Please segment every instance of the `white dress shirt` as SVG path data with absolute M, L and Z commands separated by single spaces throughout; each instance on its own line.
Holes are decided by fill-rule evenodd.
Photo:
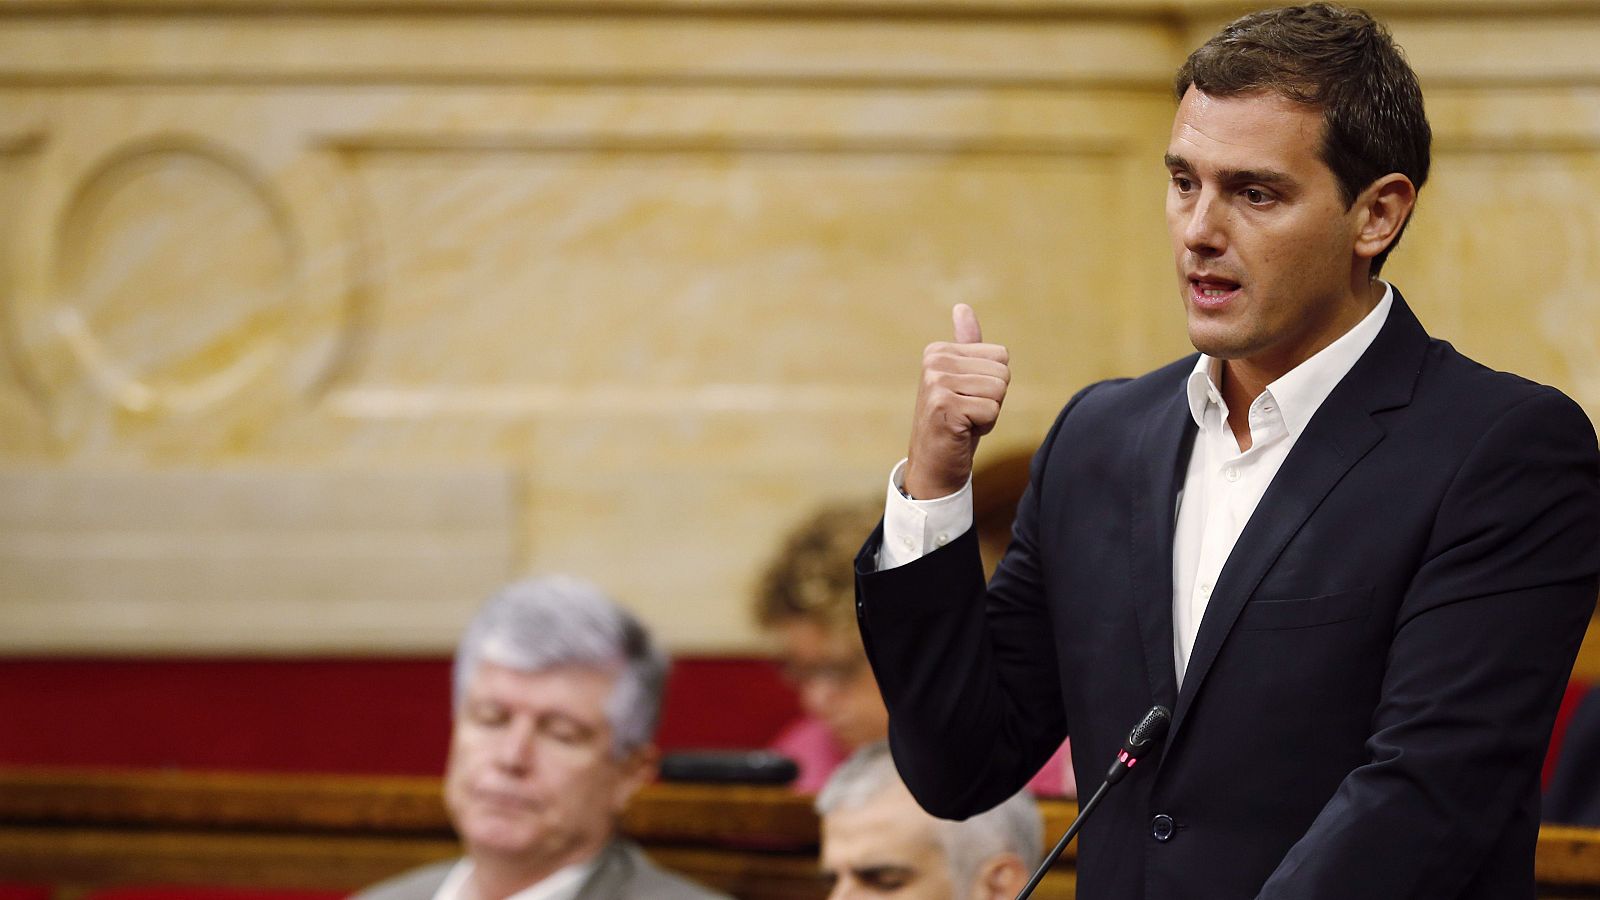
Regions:
M 570 865 L 559 870 L 542 880 L 510 896 L 505 900 L 573 900 L 583 884 L 598 864 L 598 856 L 587 861 Z M 475 866 L 470 857 L 463 857 L 451 870 L 433 896 L 433 900 L 478 900 L 470 881 Z
M 1382 299 L 1364 319 L 1334 342 L 1272 383 L 1252 403 L 1248 414 L 1252 448 L 1243 452 L 1227 423 L 1228 410 L 1217 385 L 1220 362 L 1202 353 L 1185 386 L 1191 413 L 1199 428 L 1177 503 L 1173 566 L 1173 653 L 1179 686 L 1213 587 L 1238 538 L 1271 481 L 1318 408 L 1376 338 L 1392 306 L 1393 290 L 1387 284 Z M 914 500 L 903 495 L 904 459 L 891 472 L 886 504 L 883 541 L 876 561 L 880 570 L 906 564 L 945 544 L 973 526 L 971 481 L 955 494 L 931 500 Z

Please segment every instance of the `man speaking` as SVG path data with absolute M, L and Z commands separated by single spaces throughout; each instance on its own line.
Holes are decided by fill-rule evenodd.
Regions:
M 1600 452 L 1584 411 L 1556 390 L 1480 366 L 1426 333 L 1397 289 L 1377 279 L 1428 174 L 1430 134 L 1416 77 L 1384 28 L 1360 11 L 1318 4 L 1249 15 L 1231 24 L 1190 56 L 1176 77 L 1177 109 L 1166 154 L 1166 212 L 1182 306 L 1196 354 L 1138 378 L 1093 384 L 1068 401 L 1035 457 L 1007 555 L 986 587 L 972 529 L 969 477 L 977 439 L 995 427 L 1010 375 L 1005 347 L 983 341 L 973 310 L 956 306 L 953 341 L 926 349 L 907 460 L 894 470 L 885 521 L 858 558 L 858 608 L 866 647 L 891 714 L 891 742 L 901 775 L 929 812 L 966 817 L 1015 793 L 1069 732 L 1079 781 L 1095 784 L 1131 725 L 1155 703 L 1173 710 L 1167 741 L 1107 796 L 1079 837 L 1079 900 L 1532 899 L 1540 766 L 1564 684 L 1600 587 Z

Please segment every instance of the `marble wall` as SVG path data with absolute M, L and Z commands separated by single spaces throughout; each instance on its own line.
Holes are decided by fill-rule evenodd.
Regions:
M 822 499 L 874 495 L 903 447 L 920 347 L 947 334 L 949 304 L 966 300 L 1015 358 L 1015 388 L 987 458 L 1029 450 L 1066 396 L 1089 379 L 1144 370 L 1186 350 L 1161 220 L 1170 74 L 1190 48 L 1237 11 L 1232 3 L 1098 0 L 12 0 L 0 8 L 0 588 L 0 652 L 384 652 L 443 649 L 484 593 L 516 572 L 561 570 L 590 575 L 632 603 L 680 650 L 723 651 L 754 646 L 745 608 L 757 568 L 785 526 Z M 1434 175 L 1390 271 L 1431 329 L 1483 360 L 1562 387 L 1600 417 L 1600 3 L 1398 0 L 1377 4 L 1422 74 L 1437 137 Z

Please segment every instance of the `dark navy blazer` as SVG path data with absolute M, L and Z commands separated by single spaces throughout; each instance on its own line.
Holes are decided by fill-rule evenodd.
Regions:
M 1167 704 L 1175 718 L 1163 749 L 1108 794 L 1079 837 L 1079 900 L 1532 899 L 1540 766 L 1562 691 L 1600 587 L 1600 460 L 1593 427 L 1579 406 L 1552 388 L 1489 370 L 1427 335 L 1399 294 L 1378 337 L 1315 413 L 1260 502 L 1214 586 L 1180 692 L 1174 674 L 1171 607 L 1175 507 L 1196 430 L 1184 392 L 1193 356 L 1140 378 L 1092 385 L 1067 404 L 1035 457 L 1007 553 L 987 588 L 972 532 L 906 567 L 872 572 L 881 528 L 857 562 L 859 619 L 873 668 L 888 704 L 895 761 L 916 798 L 935 815 L 963 818 L 1019 790 L 1068 733 L 1081 789 L 1097 786 L 1125 734 L 1153 703 Z

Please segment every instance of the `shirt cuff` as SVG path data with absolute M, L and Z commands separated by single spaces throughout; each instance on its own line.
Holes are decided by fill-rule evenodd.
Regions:
M 878 572 L 909 563 L 945 545 L 972 527 L 973 513 L 971 478 L 955 494 L 928 500 L 917 500 L 906 495 L 903 490 L 906 462 L 903 458 L 892 470 L 887 491 L 882 542 L 876 560 Z

